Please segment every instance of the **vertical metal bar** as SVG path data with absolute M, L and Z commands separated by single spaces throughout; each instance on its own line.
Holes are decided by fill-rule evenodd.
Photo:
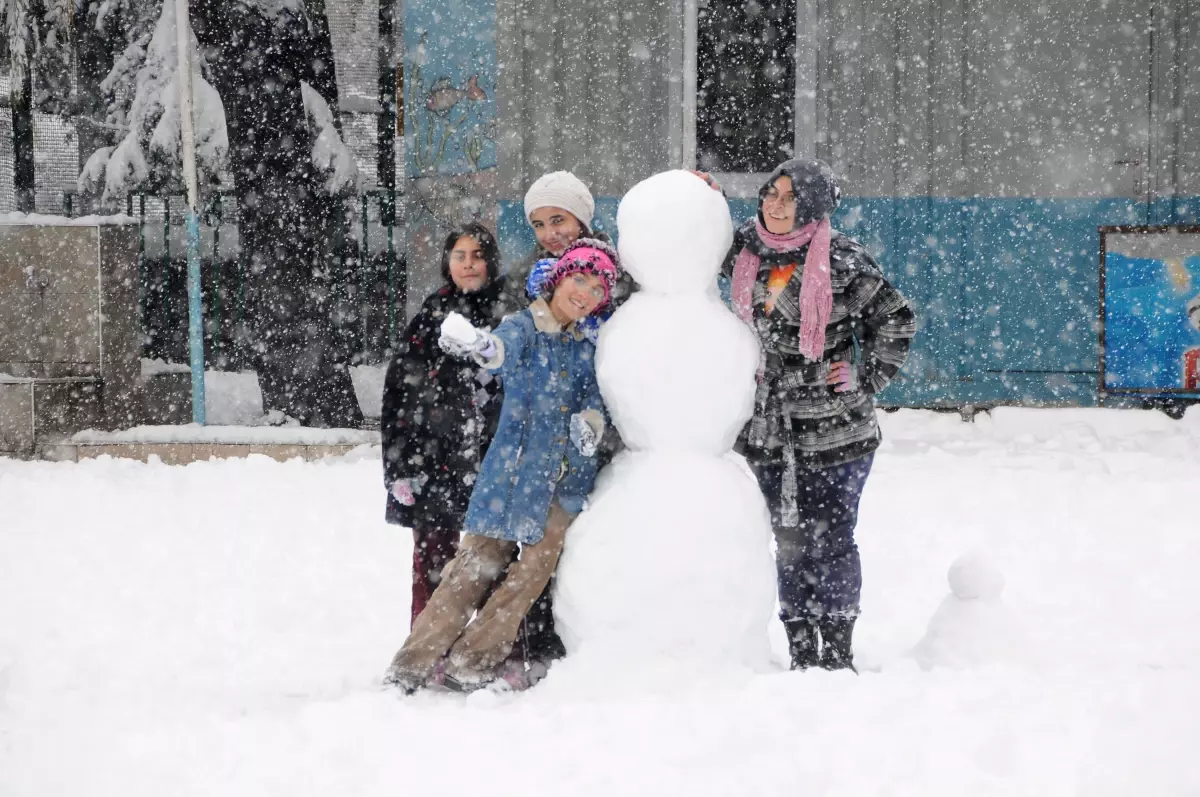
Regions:
M 171 225 L 170 202 L 170 196 L 168 195 L 163 198 L 164 216 L 164 258 L 163 275 L 169 273 L 170 265 L 170 243 Z
M 186 192 L 187 247 L 189 318 L 189 350 L 192 379 L 193 422 L 205 424 L 204 335 L 199 218 L 199 196 L 193 112 L 193 87 L 190 51 L 190 18 L 188 0 L 175 0 L 178 73 L 182 165 Z
M 1146 224 L 1156 224 L 1155 199 L 1157 191 L 1158 165 L 1156 159 L 1159 154 L 1155 145 L 1156 132 L 1155 121 L 1158 102 L 1158 92 L 1156 68 L 1157 48 L 1155 5 L 1151 3 L 1149 9 L 1149 17 L 1147 25 L 1149 41 L 1148 66 L 1149 79 L 1147 86 L 1147 125 L 1144 175 L 1145 181 L 1145 190 Z
M 394 350 L 398 335 L 397 328 L 397 295 L 395 281 L 395 257 L 394 234 L 395 215 L 393 203 L 395 198 L 392 192 L 385 191 L 380 197 L 381 216 L 386 210 L 387 216 L 386 224 L 387 232 L 387 273 L 389 349 Z
M 360 308 L 364 346 L 368 338 L 368 313 L 370 298 L 370 288 L 373 287 L 367 275 L 369 260 L 369 243 L 368 239 L 369 231 L 369 195 L 364 193 L 361 199 L 361 232 L 359 266 Z
M 682 169 L 696 169 L 697 153 L 696 117 L 697 112 L 698 20 L 699 0 L 684 0 L 683 21 L 684 25 L 683 48 L 683 109 L 682 132 Z
M 1106 277 L 1107 233 L 1102 227 L 1099 233 L 1100 241 L 1099 276 L 1098 348 L 1098 382 L 1097 405 L 1101 407 L 1105 406 L 1106 393 L 1105 389 L 1106 345 Z
M 338 197 L 333 199 L 336 208 L 335 215 L 334 245 L 337 255 L 338 267 L 333 306 L 335 318 L 342 319 L 342 315 L 348 311 L 350 293 L 349 288 L 350 280 L 347 270 L 347 262 L 345 254 L 345 203 L 343 198 Z M 338 326 L 339 331 L 344 328 L 342 320 Z
M 219 193 L 213 193 L 211 216 L 215 220 L 213 234 L 212 261 L 211 270 L 213 286 L 212 292 L 214 309 L 213 314 L 215 321 L 213 345 L 218 353 L 223 352 L 223 333 L 226 326 L 224 315 L 226 305 L 222 297 L 222 279 L 223 267 L 219 253 L 221 218 L 221 197 Z
M 817 50 L 819 45 L 817 0 L 797 0 L 795 70 L 794 111 L 795 129 L 794 144 L 796 157 L 816 157 L 817 126 L 816 121 L 817 65 Z
M 146 334 L 145 303 L 148 290 L 145 251 L 145 194 L 140 194 L 139 199 L 138 229 L 139 233 L 138 256 L 139 294 L 138 311 L 144 345 Z M 129 194 L 128 201 L 129 216 L 133 216 L 133 196 Z
M 243 230 L 240 223 L 242 220 L 239 206 L 237 222 L 237 228 L 239 236 L 236 268 L 237 272 L 237 321 L 239 346 L 238 351 L 239 357 L 245 353 L 242 344 L 244 340 L 242 335 L 245 324 L 245 255 L 247 248 L 242 234 Z
M 380 102 L 380 113 L 377 119 L 377 183 L 381 191 L 394 190 L 396 180 L 395 141 L 397 122 L 397 98 L 395 30 L 395 20 L 396 0 L 380 0 L 378 8 L 378 61 L 379 65 L 378 86 Z

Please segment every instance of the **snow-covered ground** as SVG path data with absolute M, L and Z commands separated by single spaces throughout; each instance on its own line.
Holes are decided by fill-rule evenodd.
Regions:
M 563 666 L 529 694 L 401 697 L 377 689 L 378 678 L 406 632 L 411 538 L 385 523 L 377 453 L 320 463 L 279 463 L 260 457 L 175 467 L 104 459 L 73 464 L 0 460 L 0 794 L 5 797 L 179 795 L 742 795 L 1197 795 L 1200 784 L 1200 409 L 1180 421 L 1140 412 L 1000 410 L 969 425 L 954 416 L 902 411 L 883 418 L 887 439 L 865 494 L 860 530 L 865 572 L 864 613 L 855 645 L 862 674 L 781 671 L 719 682 L 683 677 L 667 689 L 624 681 L 580 682 Z M 965 552 L 978 552 L 1005 574 L 1004 599 L 1026 642 L 1006 663 L 961 670 L 920 668 L 910 653 L 947 591 L 946 568 Z

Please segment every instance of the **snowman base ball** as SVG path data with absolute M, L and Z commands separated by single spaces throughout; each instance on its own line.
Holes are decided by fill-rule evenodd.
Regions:
M 682 665 L 690 671 L 766 670 L 771 662 L 767 630 L 774 616 L 776 568 L 770 552 L 771 532 L 766 505 L 756 484 L 736 455 L 700 457 L 680 452 L 625 452 L 613 462 L 586 510 L 572 526 L 559 568 L 554 603 L 556 627 L 564 641 L 574 668 L 589 669 L 591 664 L 604 673 L 643 671 L 646 665 Z

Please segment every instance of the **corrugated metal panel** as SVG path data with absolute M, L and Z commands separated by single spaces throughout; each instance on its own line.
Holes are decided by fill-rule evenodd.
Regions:
M 669 3 L 664 0 L 596 0 L 584 8 L 558 0 L 498 0 L 500 83 L 500 148 L 501 196 L 520 197 L 531 182 L 545 172 L 563 168 L 574 171 L 597 194 L 620 195 L 638 180 L 669 166 Z

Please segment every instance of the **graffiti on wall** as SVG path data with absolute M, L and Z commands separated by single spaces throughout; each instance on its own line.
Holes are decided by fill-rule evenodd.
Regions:
M 405 4 L 405 32 L 404 97 L 407 164 L 411 178 L 464 174 L 493 168 L 496 164 L 496 76 L 497 72 L 495 4 L 479 0 L 419 0 Z

